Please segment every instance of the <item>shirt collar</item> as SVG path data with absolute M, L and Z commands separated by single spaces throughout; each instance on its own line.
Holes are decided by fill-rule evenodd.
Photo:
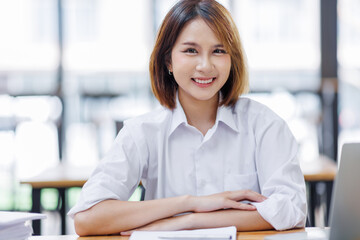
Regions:
M 228 126 L 232 129 L 237 132 L 239 132 L 237 125 L 235 121 L 235 114 L 233 114 L 233 109 L 234 108 L 225 106 L 220 106 L 217 111 L 217 115 L 215 125 L 216 123 L 217 126 L 218 122 L 222 122 Z M 172 133 L 176 128 L 182 124 L 187 124 L 187 121 L 186 116 L 178 98 L 178 94 L 176 94 L 176 105 L 175 109 L 172 110 L 172 119 L 169 134 L 173 134 Z
M 219 123 L 217 122 L 222 122 L 228 126 L 232 129 L 237 132 L 239 132 L 239 130 L 236 123 L 236 114 L 233 113 L 233 107 L 229 106 L 222 106 L 218 108 L 216 120 L 217 124 Z
M 182 107 L 180 103 L 178 98 L 178 94 L 176 94 L 176 105 L 175 109 L 172 110 L 172 119 L 170 129 L 170 135 L 179 125 L 183 124 L 187 124 L 187 121 L 186 116 Z

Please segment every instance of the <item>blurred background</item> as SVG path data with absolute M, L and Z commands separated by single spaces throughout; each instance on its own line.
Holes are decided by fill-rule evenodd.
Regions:
M 114 140 L 123 120 L 150 111 L 159 105 L 151 93 L 148 69 L 148 62 L 158 27 L 166 13 L 176 1 L 170 0 L 0 0 L 0 210 L 14 210 L 29 211 L 31 207 L 31 187 L 19 183 L 21 179 L 29 178 L 61 162 L 79 167 L 92 167 L 100 160 Z M 323 154 L 337 161 L 342 143 L 352 141 L 360 141 L 360 14 L 360 0 L 225 0 L 220 2 L 232 13 L 238 27 L 248 58 L 251 91 L 248 96 L 266 104 L 287 121 L 300 145 L 299 156 L 301 163 L 310 163 Z M 58 205 L 58 192 L 52 189 L 44 189 L 41 200 L 45 211 L 52 212 Z M 44 234 L 58 234 L 59 216 L 55 214 L 45 222 Z M 69 190 L 69 201 L 72 206 L 79 195 L 79 188 Z M 69 231 L 73 232 L 71 220 L 68 224 Z

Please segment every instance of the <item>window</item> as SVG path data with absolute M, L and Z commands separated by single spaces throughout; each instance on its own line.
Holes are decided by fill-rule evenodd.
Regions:
M 0 0 L 0 103 L 0 142 L 1 146 L 0 157 L 0 173 L 1 179 L 0 190 L 1 194 L 0 209 L 29 210 L 31 206 L 30 189 L 25 186 L 20 187 L 17 180 L 38 173 L 46 168 L 59 162 L 58 135 L 57 127 L 61 116 L 62 106 L 59 98 L 55 95 L 58 89 L 57 69 L 59 56 L 57 19 L 57 2 L 53 0 Z
M 74 132 L 82 133 L 75 137 L 66 137 L 65 150 L 66 160 L 75 164 L 95 164 L 103 155 L 111 144 L 116 134 L 114 120 L 120 121 L 131 116 L 125 114 L 130 105 L 123 105 L 113 106 L 117 103 L 133 99 L 150 102 L 151 93 L 149 89 L 148 64 L 154 37 L 152 21 L 152 2 L 147 0 L 120 1 L 116 0 L 65 0 L 63 5 L 64 11 L 64 50 L 63 54 L 64 80 L 65 120 L 66 136 L 73 136 Z M 132 102 L 131 108 L 138 109 Z M 77 149 L 84 149 L 80 153 Z
M 234 14 L 236 21 L 248 58 L 248 62 L 250 69 L 250 83 L 252 91 L 267 91 L 282 88 L 290 91 L 307 90 L 315 91 L 319 88 L 320 82 L 319 72 L 320 66 L 320 52 L 319 15 L 320 13 L 318 0 L 276 0 L 272 1 L 262 0 L 241 0 L 239 1 L 234 1 Z
M 0 42 L 0 93 L 4 93 L 16 95 L 29 94 L 44 94 L 55 93 L 57 88 L 56 69 L 58 65 L 58 55 L 56 17 L 56 1 L 52 0 L 31 0 L 27 1 L 23 0 L 5 1 L 0 1 L 0 31 L 1 35 Z
M 340 132 L 339 137 L 339 151 L 343 142 L 360 141 L 360 112 L 359 108 L 360 104 L 360 29 L 360 17 L 358 13 L 360 12 L 360 2 L 355 0 L 339 0 L 338 5 L 338 37 L 338 52 L 339 74 L 339 92 L 340 96 L 339 101 L 339 128 Z
M 242 0 L 233 2 L 233 14 L 240 33 L 248 59 L 250 83 L 251 92 L 248 96 L 267 105 L 287 121 L 300 146 L 299 157 L 302 163 L 310 162 L 319 157 L 318 136 L 318 127 L 321 111 L 320 97 L 316 94 L 320 86 L 320 2 L 312 0 L 276 0 L 272 1 L 262 0 Z

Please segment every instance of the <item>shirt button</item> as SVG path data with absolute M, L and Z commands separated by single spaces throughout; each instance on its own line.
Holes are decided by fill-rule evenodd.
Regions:
M 206 183 L 205 181 L 201 179 L 200 181 L 199 179 L 199 187 L 203 187 L 207 184 Z

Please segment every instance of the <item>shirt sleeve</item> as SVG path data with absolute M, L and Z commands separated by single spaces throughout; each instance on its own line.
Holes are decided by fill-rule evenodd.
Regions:
M 259 183 L 262 195 L 269 198 L 261 203 L 253 203 L 262 217 L 267 221 L 277 230 L 282 230 L 305 226 L 307 210 L 305 184 L 303 175 L 297 157 L 297 143 L 287 125 L 281 118 L 270 121 L 265 121 L 261 123 L 256 132 L 256 164 L 258 173 Z
M 128 125 L 125 125 L 119 133 L 109 151 L 106 155 L 100 162 L 83 187 L 78 201 L 76 204 L 67 214 L 74 219 L 75 214 L 88 209 L 100 202 L 107 199 L 128 200 L 132 193 L 134 192 L 140 181 L 144 165 L 141 157 L 145 156 L 145 154 L 140 154 L 139 151 L 140 150 L 132 136 Z

